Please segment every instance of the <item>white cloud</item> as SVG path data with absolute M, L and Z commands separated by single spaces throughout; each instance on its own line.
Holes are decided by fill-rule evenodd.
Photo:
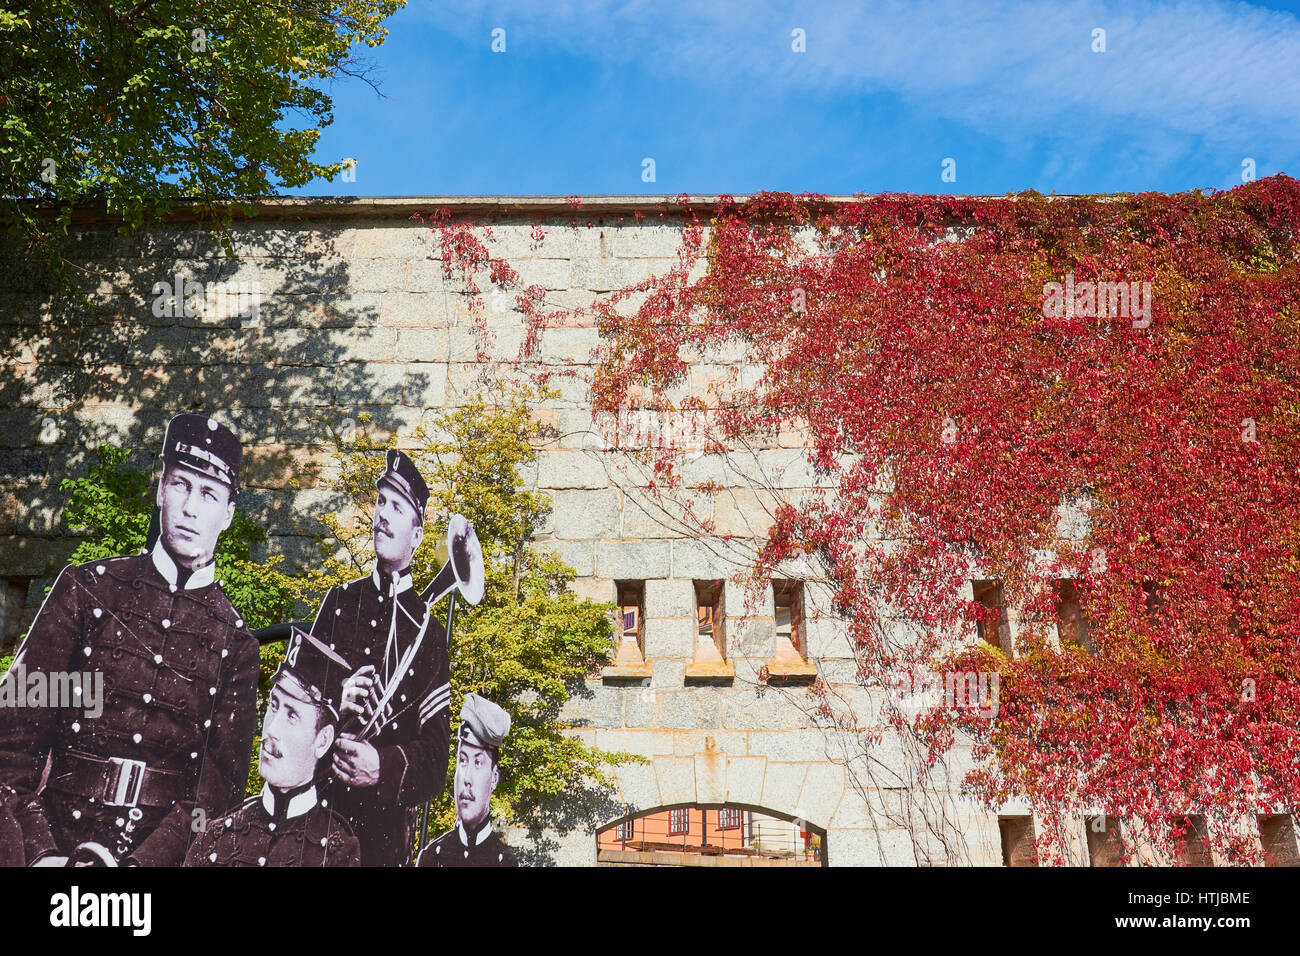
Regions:
M 1005 141 L 1054 139 L 1056 146 L 1118 144 L 1131 135 L 1135 161 L 1163 161 L 1197 147 L 1283 160 L 1300 154 L 1300 23 L 1294 15 L 1220 1 L 1033 4 L 1007 1 L 976 6 L 967 2 L 766 5 L 735 0 L 706 6 L 662 0 L 604 4 L 561 1 L 486 12 L 477 3 L 457 2 L 413 6 L 412 12 L 447 31 L 488 44 L 492 26 L 506 26 L 514 52 L 558 49 L 616 67 L 768 95 L 891 93 L 922 115 L 961 123 Z M 807 54 L 792 53 L 789 32 L 797 26 L 807 31 Z M 1094 27 L 1106 29 L 1106 53 L 1090 50 Z M 1070 167 L 1069 157 L 1053 161 Z

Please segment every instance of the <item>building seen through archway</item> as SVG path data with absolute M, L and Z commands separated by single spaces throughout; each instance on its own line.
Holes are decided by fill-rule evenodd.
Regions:
M 755 809 L 697 805 L 655 809 L 612 824 L 597 833 L 597 865 L 724 866 L 822 866 L 825 858 L 825 834 L 804 821 Z

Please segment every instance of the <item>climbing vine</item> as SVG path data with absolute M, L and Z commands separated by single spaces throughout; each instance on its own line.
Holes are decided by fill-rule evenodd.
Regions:
M 1038 837 L 1041 860 L 1065 859 L 1072 816 L 1121 820 L 1125 853 L 1144 840 L 1155 860 L 1180 857 L 1191 814 L 1205 818 L 1213 852 L 1232 862 L 1261 862 L 1243 819 L 1295 808 L 1300 774 L 1300 278 L 1297 256 L 1300 182 L 1277 175 L 1226 192 L 1056 198 L 1029 193 L 999 198 L 880 195 L 837 204 L 814 195 L 762 194 L 707 209 L 687 203 L 677 261 L 660 273 L 590 304 L 603 343 L 589 385 L 596 417 L 634 408 L 703 417 L 706 439 L 642 449 L 647 490 L 667 502 L 717 491 L 699 461 L 745 454 L 762 467 L 773 449 L 794 448 L 798 462 L 762 486 L 771 520 L 746 562 L 755 582 L 803 566 L 827 583 L 830 612 L 846 621 L 861 685 L 875 696 L 874 727 L 821 681 L 810 692 L 817 718 L 844 731 L 848 748 L 876 746 L 885 730 L 919 740 L 930 765 L 962 746 L 975 747 L 964 788 L 991 807 L 1021 799 L 1051 824 Z M 994 676 L 995 706 L 964 706 L 948 696 L 916 709 L 896 691 L 922 672 Z M 532 336 L 557 313 L 521 307 Z M 971 581 L 996 582 L 1000 602 L 978 597 Z M 696 533 L 725 540 L 707 516 L 696 518 Z

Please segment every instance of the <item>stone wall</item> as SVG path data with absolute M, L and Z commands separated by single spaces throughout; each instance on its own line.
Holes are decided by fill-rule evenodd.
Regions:
M 218 411 L 246 442 L 246 487 L 239 504 L 266 522 L 270 552 L 299 567 L 313 558 L 317 514 L 340 505 L 318 487 L 327 427 L 370 414 L 373 433 L 405 435 L 472 393 L 485 346 L 492 357 L 512 358 L 523 337 L 522 319 L 507 296 L 487 296 L 487 343 L 473 326 L 457 284 L 444 278 L 435 233 L 409 217 L 444 207 L 493 230 L 492 252 L 507 257 L 526 283 L 543 286 L 551 304 L 570 308 L 669 267 L 683 220 L 658 216 L 650 199 L 591 200 L 578 212 L 555 200 L 272 202 L 256 220 L 234 228 L 236 258 L 227 258 L 193 225 L 181 222 L 121 240 L 106 226 L 85 225 L 74 254 L 105 310 L 90 316 L 55 310 L 41 270 L 9 249 L 0 263 L 0 362 L 0 579 L 28 590 L 19 615 L 27 621 L 74 544 L 61 524 L 60 478 L 83 474 L 92 448 L 103 440 L 136 450 L 140 464 L 159 446 L 166 418 L 182 410 Z M 546 331 L 540 349 L 561 393 L 539 411 L 560 436 L 541 452 L 529 485 L 550 495 L 555 507 L 544 537 L 577 572 L 579 594 L 613 602 L 616 580 L 645 581 L 645 677 L 634 680 L 593 679 L 575 690 L 569 714 L 581 737 L 605 749 L 630 751 L 648 760 L 618 769 L 616 793 L 589 794 L 542 832 L 511 835 L 527 862 L 595 863 L 595 828 L 636 812 L 675 805 L 725 803 L 797 817 L 826 832 L 829 864 L 914 864 L 918 854 L 903 822 L 914 810 L 899 740 L 843 750 L 843 736 L 808 717 L 804 686 L 761 687 L 756 674 L 777 650 L 771 590 L 750 600 L 728 583 L 724 599 L 734 676 L 695 684 L 686 677 L 696 645 L 694 581 L 728 577 L 743 558 L 737 546 L 693 538 L 635 489 L 636 477 L 615 453 L 603 450 L 583 376 L 590 368 L 598 331 L 580 319 Z M 764 533 L 768 499 L 754 477 L 703 454 L 687 470 L 694 484 L 718 480 L 723 491 L 692 491 L 697 510 L 743 539 Z M 819 674 L 861 714 L 871 715 L 872 697 L 861 688 L 842 624 L 815 615 L 825 596 L 809 586 L 808 653 Z M 955 803 L 968 842 L 961 854 L 929 847 L 930 859 L 995 863 L 1000 860 L 996 817 Z M 794 437 L 783 435 L 753 458 L 754 467 L 790 490 L 812 481 Z M 155 284 L 174 282 L 223 284 L 200 316 L 157 316 Z M 739 356 L 715 356 L 693 367 L 691 387 L 702 389 Z M 238 314 L 240 289 L 260 296 L 255 322 Z M 532 232 L 540 223 L 547 235 L 539 246 Z

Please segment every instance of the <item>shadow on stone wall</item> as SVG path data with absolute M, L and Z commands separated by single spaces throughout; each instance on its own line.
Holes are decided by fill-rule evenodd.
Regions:
M 594 844 L 595 834 L 611 817 L 624 812 L 624 807 L 615 797 L 615 790 L 585 780 L 580 784 L 570 786 L 544 809 L 527 830 L 526 843 L 515 849 L 521 866 L 553 866 L 566 864 L 558 855 L 564 849 L 554 833 L 570 834 L 580 832 L 586 834 Z
M 348 256 L 334 246 L 338 225 L 308 228 L 295 224 L 260 223 L 234 229 L 241 258 L 227 259 L 197 226 L 166 226 L 121 239 L 108 229 L 80 234 L 69 251 L 83 289 L 98 307 L 90 312 L 59 296 L 43 266 L 9 245 L 0 249 L 0 462 L 0 576 L 52 576 L 76 544 L 62 524 L 61 478 L 84 475 L 98 445 L 107 441 L 132 450 L 132 466 L 153 471 L 167 419 L 180 412 L 210 413 L 234 429 L 245 445 L 244 486 L 238 504 L 302 556 L 320 527 L 315 515 L 338 504 L 313 487 L 328 427 L 368 410 L 378 431 L 398 428 L 403 390 L 428 387 L 423 374 L 395 362 L 395 332 L 379 325 L 379 295 L 349 293 L 351 268 Z M 185 298 L 185 283 L 202 283 L 203 295 L 191 294 L 188 303 L 203 308 L 198 315 L 165 314 L 169 295 L 155 290 L 159 282 L 174 290 L 178 276 Z

